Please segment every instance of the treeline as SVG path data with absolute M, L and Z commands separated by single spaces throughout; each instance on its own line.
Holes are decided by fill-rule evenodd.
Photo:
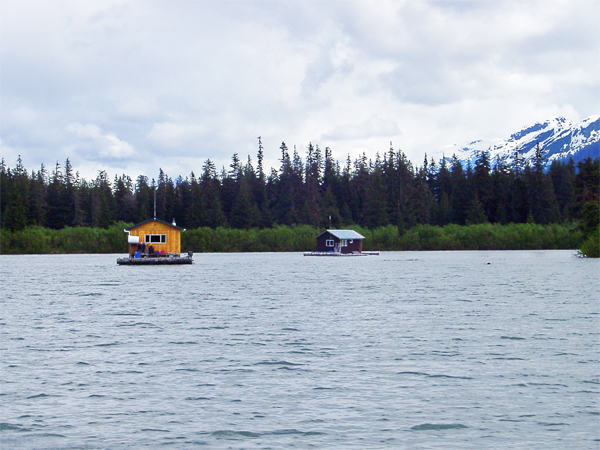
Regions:
M 577 248 L 581 243 L 582 233 L 572 225 L 568 226 L 557 224 L 542 225 L 538 224 L 512 224 L 504 225 L 487 223 L 462 226 L 452 224 L 441 227 L 433 225 L 417 225 L 408 230 L 400 230 L 393 225 L 371 229 L 355 226 L 350 227 L 364 236 L 363 250 L 397 251 L 410 250 L 507 250 L 570 249 Z M 308 251 L 315 249 L 315 238 L 323 229 L 306 225 L 296 227 L 278 226 L 268 229 L 258 229 L 242 230 L 219 228 L 213 230 L 205 227 L 187 231 L 182 234 L 182 249 L 198 252 L 259 252 Z
M 346 227 L 352 223 L 369 230 L 392 225 L 402 232 L 418 225 L 446 226 L 489 223 L 508 224 L 534 223 L 539 224 L 566 223 L 578 220 L 587 239 L 598 229 L 598 192 L 600 159 L 588 159 L 579 163 L 554 161 L 547 167 L 543 149 L 538 146 L 535 157 L 527 162 L 517 151 L 513 165 L 505 165 L 501 160 L 491 161 L 488 152 L 481 152 L 473 165 L 464 166 L 456 157 L 439 161 L 425 159 L 421 167 L 413 166 L 404 153 L 390 148 L 386 153 L 372 160 L 363 155 L 352 162 L 349 156 L 343 165 L 332 158 L 330 149 L 309 144 L 304 160 L 295 149 L 291 153 L 284 142 L 281 146 L 280 168 L 266 171 L 263 167 L 263 149 L 260 141 L 256 168 L 249 156 L 245 164 L 234 153 L 230 166 L 219 173 L 211 160 L 206 160 L 199 175 L 192 171 L 186 178 L 179 176 L 174 180 L 160 169 L 156 180 L 140 175 L 133 179 L 126 174 L 112 178 L 102 170 L 93 181 L 85 180 L 76 173 L 67 158 L 63 168 L 58 162 L 49 174 L 44 164 L 36 171 L 28 172 L 19 157 L 14 168 L 9 168 L 3 159 L 0 168 L 0 206 L 2 230 L 17 231 L 34 226 L 58 230 L 68 227 L 93 227 L 105 229 L 118 222 L 137 223 L 153 216 L 155 195 L 157 217 L 191 230 L 199 228 L 268 229 L 278 226 Z
M 323 154 L 318 146 L 309 145 L 304 161 L 295 149 L 291 156 L 284 142 L 281 146 L 281 166 L 267 174 L 263 167 L 261 146 L 258 155 L 258 164 L 255 170 L 250 157 L 244 165 L 235 153 L 229 169 L 218 173 L 212 161 L 206 160 L 199 176 L 192 172 L 185 178 L 179 176 L 174 180 L 160 169 L 157 180 L 141 175 L 134 180 L 127 175 L 115 176 L 113 180 L 102 170 L 92 182 L 80 178 L 67 159 L 63 167 L 57 162 L 50 175 L 43 164 L 37 171 L 27 172 L 20 158 L 13 170 L 2 160 L 0 170 L 2 229 L 17 230 L 34 225 L 56 229 L 79 226 L 106 228 L 116 222 L 138 223 L 152 216 L 154 196 L 156 192 L 157 217 L 170 222 L 174 217 L 180 226 L 190 229 L 200 227 L 245 229 L 304 224 L 320 227 L 329 226 L 330 215 L 332 228 L 350 224 L 373 228 L 391 224 L 406 230 L 417 224 L 437 225 L 479 223 L 560 223 L 580 219 L 584 203 L 597 201 L 599 158 L 578 163 L 553 161 L 548 168 L 540 147 L 531 162 L 525 162 L 518 154 L 514 164 L 507 166 L 499 160 L 492 162 L 487 152 L 481 152 L 473 167 L 463 165 L 458 159 L 435 161 L 425 159 L 422 167 L 414 167 L 402 152 L 390 148 L 387 153 L 370 161 L 364 154 L 353 162 L 349 158 L 343 166 L 332 158 L 328 147 Z
M 128 252 L 126 235 L 123 230 L 131 224 L 119 222 L 107 228 L 79 227 L 68 227 L 56 230 L 39 226 L 31 226 L 21 230 L 3 230 L 0 234 L 0 248 L 2 254 L 66 254 L 123 253 Z
M 570 226 L 555 224 L 544 225 L 527 223 L 502 225 L 485 223 L 463 226 L 451 224 L 446 226 L 418 225 L 403 232 L 393 225 L 371 229 L 352 227 L 365 237 L 364 250 L 398 251 L 403 250 L 500 250 L 573 249 L 581 244 L 582 232 Z M 182 250 L 197 252 L 263 252 L 308 251 L 315 249 L 315 237 L 323 230 L 307 225 L 294 226 L 277 226 L 272 228 L 243 230 L 220 227 L 214 229 L 203 227 L 185 231 L 182 235 Z M 84 227 L 66 228 L 55 230 L 39 227 L 31 227 L 18 231 L 3 231 L 0 235 L 0 247 L 5 254 L 112 253 L 127 253 L 127 245 L 124 230 L 129 224 L 119 222 L 106 229 Z

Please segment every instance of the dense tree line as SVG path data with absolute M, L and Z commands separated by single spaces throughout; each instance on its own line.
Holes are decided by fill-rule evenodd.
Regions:
M 363 155 L 353 161 L 349 158 L 342 164 L 332 158 L 330 149 L 321 150 L 318 145 L 309 144 L 304 158 L 281 143 L 280 167 L 267 172 L 263 166 L 263 149 L 260 142 L 256 167 L 250 157 L 243 163 L 237 153 L 233 155 L 230 167 L 219 172 L 211 160 L 206 160 L 200 172 L 173 179 L 161 170 L 155 180 L 139 174 L 134 180 L 126 174 L 112 178 L 102 170 L 93 181 L 85 180 L 76 173 L 68 158 L 62 166 L 57 162 L 50 172 L 43 164 L 37 171 L 27 172 L 20 157 L 12 169 L 2 160 L 0 168 L 0 201 L 2 230 L 18 231 L 34 225 L 57 230 L 77 226 L 107 228 L 116 222 L 137 223 L 153 216 L 155 194 L 157 217 L 189 229 L 206 228 L 262 229 L 277 226 L 305 225 L 337 228 L 353 224 L 369 229 L 394 225 L 402 232 L 418 224 L 439 226 L 490 223 L 561 223 L 579 220 L 589 236 L 598 228 L 598 186 L 600 159 L 588 159 L 579 163 L 554 161 L 549 166 L 539 145 L 533 160 L 525 161 L 517 152 L 514 164 L 507 166 L 501 160 L 491 161 L 488 152 L 480 152 L 473 166 L 464 164 L 456 158 L 438 161 L 425 159 L 421 167 L 413 166 L 404 153 L 393 148 L 372 160 Z
M 398 227 L 391 225 L 370 229 L 352 226 L 365 237 L 364 250 L 398 251 L 403 250 L 517 250 L 574 249 L 582 243 L 582 232 L 572 224 L 510 224 L 504 225 L 487 223 L 462 226 L 451 224 L 442 227 L 434 225 L 417 225 L 399 234 Z M 187 230 L 181 237 L 181 245 L 183 252 L 276 252 L 313 250 L 315 246 L 315 237 L 323 230 L 309 225 L 277 226 L 270 228 L 235 229 L 220 227 L 214 229 L 203 227 Z M 128 224 L 119 222 L 106 229 L 89 227 L 68 227 L 58 230 L 34 226 L 18 231 L 3 230 L 0 234 L 0 247 L 3 254 L 126 253 L 129 247 L 122 231 Z

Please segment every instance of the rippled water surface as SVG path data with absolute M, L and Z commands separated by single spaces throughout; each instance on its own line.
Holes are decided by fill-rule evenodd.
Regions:
M 596 449 L 600 447 L 599 261 L 575 258 L 570 251 L 524 252 L 390 252 L 377 256 L 341 258 L 304 257 L 300 254 L 196 254 L 193 266 L 141 267 L 116 266 L 116 255 L 0 256 L 2 286 L 0 318 L 0 448 L 5 449 L 245 448 L 434 449 Z

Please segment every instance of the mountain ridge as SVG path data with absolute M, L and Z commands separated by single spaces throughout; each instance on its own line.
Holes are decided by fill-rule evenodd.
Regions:
M 483 151 L 488 151 L 493 162 L 499 160 L 508 166 L 513 163 L 517 152 L 526 161 L 530 161 L 534 156 L 538 143 L 544 151 L 544 155 L 550 162 L 557 160 L 565 162 L 572 158 L 575 163 L 589 157 L 595 158 L 600 156 L 600 115 L 593 115 L 579 122 L 574 122 L 561 117 L 556 117 L 524 128 L 512 134 L 507 138 L 469 141 L 468 143 L 459 145 L 455 144 L 445 146 L 437 150 L 433 156 L 435 161 L 443 158 L 450 162 L 454 155 L 465 165 L 469 163 L 473 165 L 479 153 Z

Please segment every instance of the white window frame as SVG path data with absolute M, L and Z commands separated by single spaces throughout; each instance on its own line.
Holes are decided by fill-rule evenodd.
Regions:
M 165 234 L 146 234 L 145 237 L 145 243 L 148 244 L 166 244 L 167 240 L 167 235 Z M 157 238 L 159 240 L 153 240 L 153 238 Z
M 327 239 L 325 245 L 326 243 L 326 247 L 334 247 L 335 245 L 335 243 L 333 239 Z
M 348 240 L 346 239 L 341 239 L 340 242 L 341 247 L 347 247 L 348 245 Z

